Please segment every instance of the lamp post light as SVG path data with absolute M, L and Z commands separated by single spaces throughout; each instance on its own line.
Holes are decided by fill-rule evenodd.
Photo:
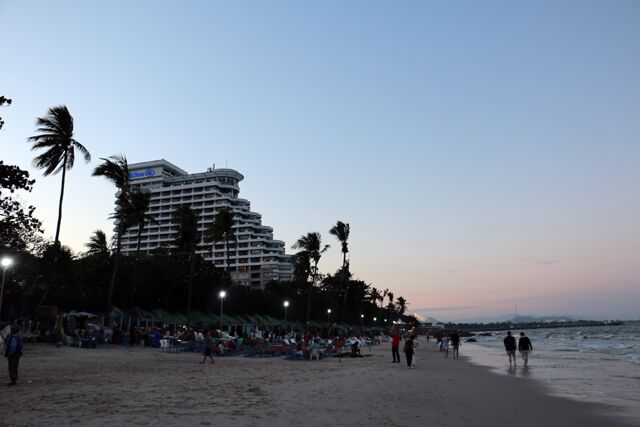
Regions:
M 222 335 L 222 331 L 223 313 L 223 301 L 226 296 L 226 291 L 223 290 L 219 292 L 220 304 L 220 329 Z
M 9 257 L 5 257 L 0 260 L 0 264 L 3 270 L 1 286 L 0 287 L 0 320 L 1 318 L 2 305 L 4 289 L 5 282 L 6 272 L 11 265 L 13 264 L 13 260 Z
M 289 306 L 289 301 L 284 301 L 283 306 L 284 306 L 285 318 L 285 334 L 289 333 L 288 332 L 288 323 L 287 310 Z
M 361 314 L 361 326 L 360 335 L 362 338 L 363 330 L 363 324 L 364 314 Z
M 330 316 L 332 311 L 329 307 L 329 309 L 327 309 L 327 322 L 330 323 Z

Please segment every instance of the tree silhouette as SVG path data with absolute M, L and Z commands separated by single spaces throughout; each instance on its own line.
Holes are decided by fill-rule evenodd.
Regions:
M 348 242 L 350 231 L 350 225 L 341 221 L 337 221 L 336 225 L 328 231 L 341 242 L 341 248 L 343 255 L 343 261 L 341 275 L 341 288 L 344 291 L 342 309 L 342 320 L 346 322 L 346 312 L 349 286 L 349 282 L 346 278 L 348 271 L 348 264 L 347 255 L 349 251 L 348 246 Z
M 323 253 L 329 249 L 329 245 L 322 246 L 321 237 L 320 233 L 316 232 L 310 232 L 298 239 L 298 240 L 292 247 L 292 249 L 301 249 L 304 254 L 309 260 L 311 276 L 312 280 L 308 287 L 307 296 L 307 303 L 306 320 L 310 321 L 312 294 L 314 287 L 318 282 L 319 276 L 318 263 Z
M 126 227 L 126 209 L 128 197 L 130 190 L 130 174 L 126 157 L 119 155 L 115 155 L 108 158 L 100 158 L 104 161 L 94 169 L 93 176 L 102 176 L 106 178 L 114 184 L 118 190 L 116 202 L 116 210 L 115 214 L 117 219 L 116 247 L 113 256 L 112 271 L 107 296 L 106 317 L 109 318 L 111 314 L 113 293 L 117 277 L 120 262 L 121 242 L 122 236 Z
M 73 169 L 75 158 L 75 150 L 78 150 L 87 163 L 92 159 L 88 150 L 74 138 L 74 121 L 66 106 L 58 106 L 49 109 L 47 115 L 36 119 L 37 134 L 28 138 L 29 142 L 33 143 L 32 150 L 47 150 L 34 158 L 34 163 L 36 167 L 43 170 L 43 175 L 48 176 L 62 171 L 60 195 L 58 209 L 58 216 L 54 240 L 54 245 L 60 246 L 59 238 L 62 216 L 62 210 L 66 176 L 66 171 Z

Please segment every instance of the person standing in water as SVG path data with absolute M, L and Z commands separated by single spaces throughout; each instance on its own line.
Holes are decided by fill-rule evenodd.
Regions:
M 523 359 L 524 366 L 528 366 L 528 357 L 529 353 L 533 350 L 531 341 L 526 337 L 524 332 L 520 332 L 520 337 L 518 343 L 518 349 Z
M 516 365 L 516 353 L 515 355 L 516 347 L 516 339 L 512 336 L 511 331 L 507 331 L 507 337 L 503 341 L 504 346 L 509 359 L 509 365 L 513 364 Z

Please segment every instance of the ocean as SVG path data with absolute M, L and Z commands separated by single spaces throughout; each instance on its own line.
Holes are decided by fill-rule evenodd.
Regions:
M 469 356 L 474 363 L 490 367 L 496 373 L 534 379 L 546 385 L 552 393 L 577 400 L 598 402 L 618 408 L 618 414 L 635 424 L 640 425 L 640 322 L 631 322 L 624 325 L 614 326 L 559 328 L 523 330 L 531 340 L 534 350 L 530 355 L 528 368 L 523 367 L 521 358 L 518 353 L 518 366 L 514 369 L 509 367 L 502 341 L 506 335 L 506 331 L 491 332 L 491 336 L 474 336 L 478 343 L 464 343 L 468 338 L 463 338 L 460 353 Z M 518 337 L 521 330 L 513 330 L 514 336 Z

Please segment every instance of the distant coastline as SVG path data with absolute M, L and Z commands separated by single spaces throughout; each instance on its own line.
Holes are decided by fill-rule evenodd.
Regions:
M 449 323 L 445 325 L 443 329 L 448 330 L 453 329 L 469 331 L 496 331 L 522 329 L 564 328 L 581 327 L 614 326 L 618 326 L 626 324 L 626 322 L 619 320 L 600 321 L 586 320 L 576 320 L 574 321 L 550 321 L 520 322 L 516 323 L 508 322 L 482 323 Z M 437 329 L 432 327 L 431 329 Z

